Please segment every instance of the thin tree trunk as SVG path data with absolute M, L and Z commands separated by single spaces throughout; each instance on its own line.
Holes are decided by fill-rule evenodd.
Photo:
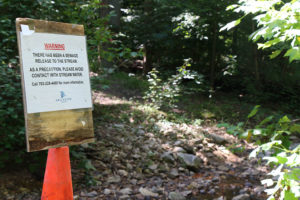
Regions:
M 146 74 L 151 70 L 153 64 L 152 53 L 152 49 L 151 44 L 150 44 L 146 41 L 144 44 L 144 59 L 145 63 L 144 64 L 143 73 Z M 149 24 L 151 23 L 150 18 L 150 16 L 153 10 L 153 4 L 152 0 L 145 0 L 144 5 L 143 3 L 144 8 L 145 22 L 145 24 Z
M 216 62 L 216 53 L 217 37 L 217 23 L 215 20 L 213 23 L 213 27 L 212 44 L 211 52 L 210 69 L 210 84 L 212 89 L 214 89 L 215 79 Z
M 100 17 L 104 18 L 105 17 L 110 14 L 111 11 L 114 11 L 116 15 L 116 16 L 111 17 L 108 22 L 109 25 L 112 25 L 113 29 L 117 32 L 119 31 L 120 25 L 120 2 L 117 0 L 102 0 L 102 2 L 101 4 L 105 7 L 100 8 L 99 13 L 100 11 Z M 105 68 L 109 68 L 113 66 L 113 62 L 107 60 L 102 57 L 101 62 L 101 67 Z M 109 51 L 109 50 L 111 47 L 111 43 L 107 42 L 107 43 L 102 44 L 101 50 L 104 51 Z M 110 8 L 109 5 L 113 5 L 113 8 Z M 100 49 L 100 48 L 101 47 L 97 48 Z
M 257 83 L 259 83 L 260 77 L 259 70 L 258 55 L 257 45 L 256 44 L 252 45 L 253 57 L 253 58 L 255 70 L 255 80 L 256 78 Z M 255 30 L 254 23 L 252 20 L 252 32 L 256 31 Z

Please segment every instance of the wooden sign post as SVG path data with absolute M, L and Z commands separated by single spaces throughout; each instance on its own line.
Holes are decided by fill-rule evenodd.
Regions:
M 60 193 L 67 194 L 59 188 L 66 190 L 72 190 L 70 166 L 69 153 L 68 145 L 80 144 L 94 141 L 94 136 L 92 114 L 92 102 L 86 44 L 86 38 L 84 34 L 84 27 L 80 25 L 38 20 L 23 18 L 17 18 L 16 24 L 21 70 L 25 120 L 26 126 L 26 130 L 27 152 L 49 149 L 46 171 L 44 180 L 43 195 L 42 199 L 54 200 L 65 199 L 74 199 L 69 195 L 61 195 L 66 197 L 61 199 Z

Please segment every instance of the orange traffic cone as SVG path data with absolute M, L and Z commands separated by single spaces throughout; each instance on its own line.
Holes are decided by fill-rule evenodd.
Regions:
M 48 153 L 47 162 L 44 179 L 42 195 L 41 200 L 73 200 L 73 193 L 71 173 L 69 153 L 69 147 L 63 147 L 59 148 L 48 149 Z

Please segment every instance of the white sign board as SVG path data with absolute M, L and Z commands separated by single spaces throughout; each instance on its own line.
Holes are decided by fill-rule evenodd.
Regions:
M 86 46 L 86 37 L 82 36 L 58 34 L 40 33 L 31 33 L 21 32 L 20 35 L 21 49 L 24 83 L 25 94 L 27 113 L 36 113 L 63 110 L 86 108 L 92 108 L 92 103 L 89 75 L 89 71 Z

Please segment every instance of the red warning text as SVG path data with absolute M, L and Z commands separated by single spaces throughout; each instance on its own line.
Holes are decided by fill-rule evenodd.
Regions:
M 44 43 L 45 49 L 46 50 L 65 50 L 65 45 L 63 44 L 47 43 Z

